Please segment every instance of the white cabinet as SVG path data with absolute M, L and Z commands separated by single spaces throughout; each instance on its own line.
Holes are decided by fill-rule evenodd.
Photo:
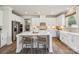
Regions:
M 7 41 L 6 35 L 3 34 L 6 32 L 4 26 L 5 28 L 3 16 L 4 15 L 2 10 L 0 10 L 0 27 L 3 29 L 1 30 L 0 31 L 0 48 L 4 46 L 6 43 L 6 39 Z M 6 24 L 6 21 L 5 22 Z
M 60 33 L 60 40 L 63 42 L 68 45 L 69 41 L 68 39 L 69 39 L 68 35 L 61 32 Z
M 0 41 L 1 41 L 0 48 L 4 46 L 4 41 L 2 35 L 1 35 L 1 40 Z M 1 33 L 2 34 L 2 33 Z
M 57 17 L 57 26 L 65 26 L 65 15 L 63 14 Z
M 62 19 L 57 19 L 57 26 L 61 26 L 62 24 Z
M 3 24 L 2 19 L 3 21 L 3 13 L 0 9 L 0 26 L 4 25 Z
M 0 30 L 0 48 L 4 46 L 5 45 L 4 41 L 5 42 L 3 38 L 4 38 L 5 35 L 2 35 L 3 33 L 2 34 L 3 30 L 3 12 L 4 11 L 0 10 L 0 28 L 1 26 L 2 30 Z
M 73 43 L 72 44 L 74 45 L 70 47 L 72 48 L 79 53 L 79 36 L 74 36 L 73 34 L 73 41 L 72 39 Z
M 64 32 L 60 32 L 60 40 L 72 49 L 78 53 L 79 53 L 79 36 L 71 33 L 72 32 L 66 32 L 62 31 Z
M 6 37 L 3 37 L 3 34 L 1 29 L 0 34 L 0 48 L 4 46 L 6 43 L 5 39 L 4 38 Z

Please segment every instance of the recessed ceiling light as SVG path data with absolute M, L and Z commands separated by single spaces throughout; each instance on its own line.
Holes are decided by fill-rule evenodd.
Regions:
M 39 10 L 37 13 L 40 14 Z
M 67 8 L 68 11 L 70 8 Z
M 27 10 L 25 13 L 26 14 L 28 14 Z
M 50 14 L 54 14 L 54 12 L 50 12 Z

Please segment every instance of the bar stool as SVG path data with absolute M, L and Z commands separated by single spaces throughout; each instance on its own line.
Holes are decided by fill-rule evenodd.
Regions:
M 48 50 L 47 51 L 48 45 L 48 36 L 46 35 L 41 35 L 36 37 L 38 37 L 37 43 L 38 41 L 38 51 L 39 49 L 40 44 L 41 44 L 45 47 L 46 51 L 45 50 L 46 54 Z
M 23 45 L 26 44 L 26 49 L 27 47 L 27 46 L 31 46 L 31 52 L 32 54 L 33 44 L 33 40 L 32 36 L 27 36 L 29 37 L 23 36 L 23 42 L 22 47 L 23 49 Z

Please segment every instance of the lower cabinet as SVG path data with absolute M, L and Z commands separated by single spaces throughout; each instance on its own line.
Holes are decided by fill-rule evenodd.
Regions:
M 64 32 L 60 32 L 60 40 L 68 46 L 73 50 L 77 52 L 78 54 L 79 52 L 79 36 L 71 33 L 70 32 L 68 33 Z
M 74 36 L 73 39 L 73 43 L 71 44 L 73 44 L 72 48 L 77 52 L 79 53 L 79 36 Z
M 7 38 L 1 33 L 0 34 L 0 48 L 2 48 L 5 44 L 6 46 L 6 42 Z M 5 40 L 5 38 L 6 38 L 6 39 Z

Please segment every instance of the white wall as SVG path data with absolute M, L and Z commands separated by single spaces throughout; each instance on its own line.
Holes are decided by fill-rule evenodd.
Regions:
M 14 21 L 21 22 L 19 23 L 23 24 L 23 31 L 25 31 L 25 27 L 24 24 L 25 26 L 24 18 L 21 17 L 12 13 L 11 22 Z
M 11 21 L 17 21 L 21 23 L 22 25 L 23 23 L 24 22 L 22 17 L 19 16 L 12 13 Z

